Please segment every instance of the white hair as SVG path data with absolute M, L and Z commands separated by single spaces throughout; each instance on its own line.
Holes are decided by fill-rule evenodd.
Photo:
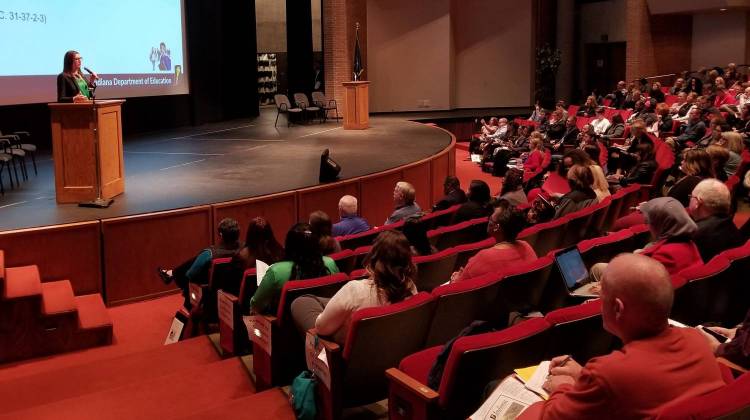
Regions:
M 414 203 L 416 191 L 412 184 L 404 181 L 396 182 L 396 187 L 401 193 L 406 204 L 410 204 Z
M 339 201 L 338 206 L 341 212 L 345 215 L 356 215 L 358 207 L 358 202 L 356 197 L 349 195 L 343 195 Z
M 701 200 L 706 208 L 715 214 L 728 214 L 731 206 L 731 196 L 728 187 L 718 179 L 711 178 L 700 181 L 693 190 L 692 195 Z

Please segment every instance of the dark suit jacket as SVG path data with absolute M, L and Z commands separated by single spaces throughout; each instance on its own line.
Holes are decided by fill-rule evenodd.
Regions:
M 639 162 L 627 175 L 627 176 L 621 179 L 621 185 L 626 186 L 634 183 L 643 184 L 649 184 L 652 180 L 653 175 L 657 168 L 657 162 L 654 160 L 646 160 L 648 161 Z
M 466 193 L 462 190 L 458 189 L 459 190 L 454 190 L 445 196 L 433 206 L 433 211 L 435 211 L 447 209 L 457 204 L 461 204 L 467 201 Z
M 60 73 L 57 78 L 57 94 L 58 102 L 73 102 L 73 97 L 79 94 L 80 90 L 78 86 L 74 77 L 70 75 L 64 73 Z
M 575 144 L 575 143 L 580 132 L 578 128 L 574 126 L 571 130 L 566 129 L 560 140 L 565 144 Z
M 693 236 L 693 240 L 697 247 L 704 262 L 707 262 L 716 255 L 727 249 L 738 247 L 743 245 L 747 239 L 738 229 L 730 216 L 715 215 L 697 222 L 698 228 Z

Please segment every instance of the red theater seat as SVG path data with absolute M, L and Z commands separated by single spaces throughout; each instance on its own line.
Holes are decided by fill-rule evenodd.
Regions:
M 735 381 L 720 389 L 704 395 L 676 402 L 663 409 L 656 418 L 659 420 L 682 420 L 689 419 L 693 420 L 714 419 L 745 419 L 750 418 L 750 373 L 745 373 Z
M 446 209 L 432 212 L 427 214 L 421 218 L 421 222 L 424 223 L 427 229 L 434 229 L 443 226 L 449 225 L 455 213 L 462 205 L 458 204 Z
M 439 250 L 445 250 L 452 247 L 465 244 L 476 242 L 487 238 L 487 228 L 488 218 L 484 217 L 461 222 L 457 224 L 436 229 L 428 232 L 427 235 L 433 245 Z
M 427 386 L 426 367 L 433 364 L 437 355 L 437 348 L 430 348 L 404 358 L 397 369 L 390 369 L 385 372 L 390 381 L 389 402 L 389 418 L 397 420 L 439 418 L 455 419 L 466 418 L 479 407 L 485 386 L 493 380 L 500 379 L 513 372 L 515 368 L 537 364 L 543 358 L 549 325 L 543 318 L 535 318 L 501 331 L 458 338 L 454 343 L 449 354 L 438 389 L 434 391 Z
M 568 215 L 548 222 L 538 224 L 526 229 L 519 233 L 518 239 L 525 240 L 535 251 L 537 255 L 547 255 L 551 250 L 560 248 L 565 232 L 566 225 L 569 220 Z
M 583 365 L 591 358 L 610 353 L 619 342 L 613 335 L 604 329 L 601 317 L 601 301 L 597 299 L 583 304 L 559 309 L 546 314 L 545 319 L 551 326 L 547 348 L 546 359 L 562 355 L 571 355 L 574 360 Z
M 675 289 L 674 302 L 671 315 L 672 318 L 685 324 L 693 326 L 710 321 L 722 321 L 721 311 L 728 300 L 726 294 L 729 290 L 729 280 L 725 277 L 730 267 L 729 260 L 721 256 L 717 256 L 708 263 L 686 268 L 671 278 Z
M 357 257 L 351 249 L 342 249 L 344 250 L 331 254 L 327 256 L 332 259 L 336 264 L 340 272 L 345 273 L 350 273 L 354 268 Z
M 493 246 L 497 243 L 493 237 L 488 238 L 477 242 L 461 245 L 454 247 L 457 256 L 453 270 L 456 271 L 462 267 L 465 267 L 469 259 L 482 250 Z
M 456 250 L 452 248 L 427 256 L 421 256 L 413 258 L 413 262 L 417 267 L 417 277 L 415 282 L 418 291 L 425 291 L 429 292 L 436 287 L 449 281 L 454 268 L 457 256 Z
M 618 254 L 626 252 L 632 252 L 634 249 L 633 239 L 634 235 L 629 229 L 624 229 L 605 236 L 590 239 L 582 241 L 577 245 L 582 258 L 588 268 L 597 263 L 602 262 L 608 262 Z
M 434 297 L 427 293 L 421 293 L 402 302 L 386 306 L 359 310 L 352 315 L 351 325 L 343 348 L 334 343 L 320 338 L 314 348 L 307 346 L 307 351 L 316 355 L 325 349 L 330 378 L 330 387 L 321 380 L 317 382 L 318 403 L 321 419 L 340 419 L 342 408 L 358 406 L 378 401 L 388 396 L 388 383 L 384 373 L 387 369 L 396 367 L 401 359 L 423 348 L 433 309 L 436 302 Z

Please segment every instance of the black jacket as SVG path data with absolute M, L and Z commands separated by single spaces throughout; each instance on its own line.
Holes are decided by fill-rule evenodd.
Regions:
M 444 197 L 433 206 L 433 211 L 444 210 L 449 208 L 457 204 L 461 204 L 466 202 L 467 198 L 465 193 L 462 189 L 458 189 L 452 191 Z
M 653 175 L 657 168 L 657 162 L 654 160 L 646 160 L 638 163 L 621 181 L 621 185 L 626 186 L 634 183 L 647 185 L 651 183 Z
M 737 228 L 730 216 L 715 215 L 697 222 L 698 228 L 693 236 L 693 240 L 697 247 L 704 262 L 707 262 L 716 255 L 725 250 L 743 245 L 747 239 Z
M 71 75 L 64 73 L 60 73 L 57 78 L 57 98 L 58 102 L 73 102 L 73 98 L 81 92 L 76 82 L 75 78 Z

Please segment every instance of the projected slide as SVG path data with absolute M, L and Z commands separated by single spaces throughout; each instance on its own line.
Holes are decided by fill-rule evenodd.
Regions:
M 138 0 L 95 2 L 88 0 L 0 0 L 0 58 L 0 105 L 48 102 L 56 101 L 56 77 L 62 71 L 64 53 L 69 50 L 77 50 L 83 58 L 82 65 L 96 72 L 100 78 L 95 96 L 99 99 L 188 93 L 183 1 L 179 0 Z

